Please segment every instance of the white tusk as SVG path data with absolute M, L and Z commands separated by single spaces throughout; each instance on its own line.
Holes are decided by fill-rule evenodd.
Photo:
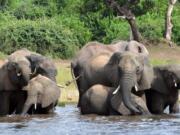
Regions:
M 17 73 L 17 76 L 21 76 L 21 73 Z
M 37 104 L 35 102 L 34 107 L 35 111 L 37 108 Z
M 120 88 L 120 85 L 118 85 L 118 86 L 113 93 L 114 96 L 119 90 Z
M 135 90 L 137 93 L 138 89 L 137 86 L 135 84 Z
M 174 79 L 174 83 L 175 89 L 177 86 L 177 84 L 175 80 Z

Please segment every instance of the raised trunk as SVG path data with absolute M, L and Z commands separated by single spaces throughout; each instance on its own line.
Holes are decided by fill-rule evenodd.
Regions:
M 165 34 L 164 35 L 166 39 L 170 42 L 171 42 L 172 28 L 173 26 L 171 22 L 172 18 L 171 20 L 172 16 L 172 13 L 174 5 L 175 4 L 177 0 L 169 0 L 169 2 L 166 15 L 165 20 Z
M 122 99 L 124 103 L 124 105 L 134 113 L 137 114 L 141 113 L 135 106 L 134 101 L 132 101 L 131 96 L 131 91 L 132 89 L 135 85 L 135 83 L 134 83 L 132 75 L 124 75 L 124 76 L 121 80 L 120 84 L 121 88 L 120 92 L 122 93 Z

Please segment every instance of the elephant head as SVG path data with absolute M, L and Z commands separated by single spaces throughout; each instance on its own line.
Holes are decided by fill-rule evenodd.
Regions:
M 37 75 L 37 76 L 30 80 L 27 86 L 24 87 L 23 90 L 27 91 L 27 99 L 24 106 L 23 110 L 23 114 L 26 113 L 33 103 L 34 104 L 36 108 L 37 103 L 38 104 L 40 104 L 42 108 L 45 108 L 51 105 L 51 104 L 55 104 L 58 99 L 60 95 L 60 90 L 54 81 L 53 81 L 46 77 L 41 75 Z
M 56 68 L 53 62 L 51 62 L 53 61 L 43 56 L 38 55 L 34 54 L 32 54 L 28 56 L 25 57 L 30 61 L 31 65 L 31 69 L 33 73 L 33 76 L 31 77 L 38 76 L 36 75 L 40 74 L 47 77 L 56 82 L 57 69 Z
M 148 57 L 149 56 L 149 52 L 148 51 L 144 45 L 134 40 L 133 40 L 129 41 L 129 42 L 126 47 L 125 50 L 126 51 L 128 51 L 136 53 L 139 55 L 142 55 Z
M 12 61 L 8 61 L 6 64 L 6 68 L 8 69 L 6 69 L 8 72 L 8 77 L 12 84 L 17 87 L 19 88 L 23 88 L 22 87 L 27 85 L 29 80 L 30 80 L 31 70 L 30 66 L 30 62 L 26 59 L 22 57 L 21 58 L 17 58 Z
M 134 53 L 127 51 L 128 52 L 120 53 L 114 53 L 111 57 L 108 63 L 108 64 L 111 68 L 112 66 L 117 68 L 117 72 L 116 73 L 118 77 L 116 78 L 115 85 L 117 88 L 113 93 L 114 95 L 111 101 L 112 106 L 117 106 L 114 109 L 118 110 L 117 105 L 118 107 L 117 103 L 119 103 L 119 99 L 122 98 L 122 100 L 127 108 L 131 110 L 133 113 L 138 114 L 143 112 L 138 108 L 139 106 L 133 101 L 132 100 L 131 96 L 131 92 L 133 89 L 137 91 L 145 90 L 150 88 L 153 77 L 153 71 L 151 66 L 147 63 L 146 58 L 143 58 L 145 57 L 141 55 L 137 55 Z
M 160 66 L 154 67 L 154 73 L 155 75 L 154 80 L 152 84 L 152 89 L 153 89 L 163 94 L 168 94 L 170 93 L 172 89 L 176 90 L 180 89 L 180 65 L 168 65 L 164 66 Z

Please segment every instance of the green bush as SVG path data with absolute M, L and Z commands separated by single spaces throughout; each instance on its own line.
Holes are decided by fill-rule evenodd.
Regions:
M 88 41 L 91 36 L 87 29 L 83 28 L 83 24 L 79 23 L 81 22 L 76 22 L 78 26 L 78 28 L 73 28 L 73 24 L 71 28 L 70 29 L 71 24 L 68 24 L 60 21 L 65 19 L 62 18 L 54 18 L 50 20 L 49 19 L 45 19 L 36 21 L 24 20 L 19 21 L 17 20 L 5 25 L 5 26 L 0 28 L 0 40 L 1 44 L 0 47 L 0 51 L 4 52 L 8 54 L 9 54 L 16 50 L 20 48 L 25 47 L 31 50 L 35 51 L 44 55 L 50 55 L 54 57 L 67 58 L 72 57 L 76 50 L 83 44 Z M 81 32 L 81 30 L 85 32 L 86 32 L 87 36 L 82 37 Z M 68 23 L 75 23 L 75 18 L 72 22 L 70 17 Z M 82 32 L 84 35 L 86 34 Z M 86 39 L 83 38 L 85 37 Z

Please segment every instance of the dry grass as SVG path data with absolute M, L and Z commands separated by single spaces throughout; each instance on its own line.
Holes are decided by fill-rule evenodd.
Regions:
M 70 83 L 72 84 L 66 87 L 66 83 L 71 80 L 72 80 L 72 77 L 70 67 L 70 62 L 68 61 L 61 61 L 57 62 L 56 60 L 56 66 L 58 70 L 58 74 L 57 79 L 58 84 L 63 85 L 61 86 L 65 86 L 65 88 L 61 88 L 61 93 L 60 100 L 59 98 L 60 103 L 76 103 L 78 99 L 78 90 L 76 88 L 75 83 Z

